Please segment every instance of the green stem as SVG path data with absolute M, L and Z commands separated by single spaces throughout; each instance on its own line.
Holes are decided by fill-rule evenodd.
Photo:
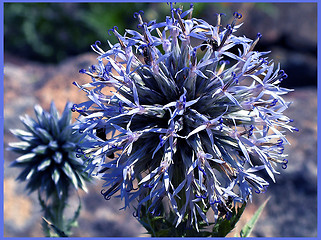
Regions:
M 53 195 L 51 199 L 52 202 L 50 204 L 46 204 L 44 200 L 43 201 L 39 192 L 38 196 L 40 204 L 44 213 L 47 225 L 45 225 L 43 231 L 45 236 L 50 237 L 52 237 L 52 234 L 50 232 L 50 228 L 53 228 L 58 235 L 66 235 L 63 233 L 67 230 L 67 226 L 65 226 L 65 221 L 63 215 L 66 204 L 66 200 L 67 198 L 66 196 L 62 196 L 62 198 L 59 198 L 56 192 Z
M 148 221 L 148 225 L 149 223 L 150 228 L 152 231 L 152 237 L 157 237 L 154 229 L 153 228 L 153 227 L 150 221 L 149 216 L 147 219 Z
M 63 195 L 60 199 L 56 193 L 55 194 L 52 200 L 53 200 L 53 207 L 52 205 L 53 211 L 53 215 L 54 215 L 52 220 L 53 225 L 54 225 L 62 231 L 65 231 L 64 220 L 63 215 L 66 204 L 66 197 L 64 196 Z

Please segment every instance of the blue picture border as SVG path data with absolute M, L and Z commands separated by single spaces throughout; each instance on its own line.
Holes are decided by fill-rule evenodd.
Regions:
M 0 209 L 0 214 L 2 215 L 1 222 L 0 231 L 0 236 L 4 236 L 4 213 L 3 208 L 4 196 L 3 192 L 4 190 L 3 186 L 4 178 L 3 180 L 4 174 L 4 147 L 3 143 L 4 127 L 4 114 L 3 110 L 4 106 L 4 100 L 3 96 L 4 92 L 4 71 L 3 73 L 4 65 L 4 40 L 3 36 L 4 32 L 4 3 L 32 2 L 53 2 L 57 3 L 66 2 L 90 2 L 82 0 L 71 1 L 73 0 L 65 1 L 61 0 L 51 1 L 36 1 L 38 0 L 30 1 L 17 0 L 15 1 L 1 1 L 0 8 L 1 15 L 0 22 L 1 20 L 0 27 L 2 36 L 0 40 L 1 50 L 1 56 L 0 63 L 2 71 L 1 72 L 1 78 L 0 87 L 2 95 L 1 102 L 0 114 L 1 140 L 0 150 L 2 155 L 2 162 L 1 167 L 0 176 L 2 183 L 0 188 L 2 205 Z M 293 0 L 273 1 L 264 0 L 258 1 L 248 0 L 244 1 L 234 0 L 230 0 L 227 2 L 259 2 L 282 3 L 297 3 L 301 2 L 308 3 L 317 3 L 318 21 L 318 48 L 317 56 L 318 70 L 317 74 L 318 78 L 318 85 L 319 87 L 320 81 L 320 58 L 321 54 L 320 43 L 320 17 L 321 9 L 319 1 L 298 1 Z M 318 210 L 317 219 L 318 233 L 320 230 L 320 224 L 321 220 L 320 213 L 320 199 L 321 195 L 320 186 L 320 178 L 318 178 L 318 195 L 317 193 L 318 199 Z M 135 0 L 119 1 L 108 1 L 96 0 L 92 2 L 150 2 L 152 1 Z M 284 240 L 289 239 L 293 239 L 297 240 L 302 239 L 318 239 L 316 238 L 302 238 L 298 237 L 292 238 L 273 238 L 274 239 Z M 321 107 L 318 100 L 318 127 L 321 121 L 319 117 L 321 113 L 320 110 Z M 182 0 L 181 2 L 223 2 L 221 1 L 188 1 Z M 111 237 L 107 239 L 140 239 L 142 238 L 119 238 Z M 320 168 L 320 157 L 317 153 L 318 165 L 318 171 Z M 318 140 L 317 144 L 318 150 L 321 148 L 321 144 Z M 320 88 L 318 87 L 317 92 L 318 96 L 320 96 L 321 92 Z M 10 239 L 31 239 L 29 238 L 20 238 L 10 237 Z M 317 134 L 318 139 L 321 137 L 319 130 Z M 85 239 L 83 238 L 73 238 L 70 239 Z M 154 1 L 155 2 L 167 2 L 165 1 L 158 1 Z M 163 239 L 174 239 L 172 238 L 160 238 Z M 97 237 L 91 239 L 102 239 Z M 263 239 L 261 238 L 250 238 L 253 239 Z M 148 237 L 143 239 L 153 239 Z M 39 238 L 42 239 L 51 239 L 49 238 Z M 198 238 L 188 238 L 191 239 L 200 239 Z M 227 239 L 235 239 L 233 238 L 224 238 Z M 176 1 L 166 1 L 168 2 L 174 2 Z M 300 227 L 298 226 L 290 226 L 293 227 Z

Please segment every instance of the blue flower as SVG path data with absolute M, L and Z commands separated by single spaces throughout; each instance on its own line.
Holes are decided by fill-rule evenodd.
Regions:
M 192 18 L 193 6 L 185 12 L 174 8 L 171 3 L 171 15 L 163 22 L 144 22 L 142 11 L 134 13 L 134 17 L 138 19 L 138 31 L 128 29 L 124 35 L 119 34 L 115 27 L 111 30 L 119 41 L 115 45 L 110 44 L 110 50 L 104 51 L 94 43 L 93 50 L 100 55 L 94 72 L 80 70 L 90 76 L 93 82 L 81 86 L 75 84 L 87 94 L 89 101 L 76 105 L 74 109 L 79 112 L 79 128 L 87 134 L 88 141 L 83 144 L 86 153 L 90 155 L 88 171 L 104 179 L 107 190 L 101 192 L 107 200 L 118 192 L 121 199 L 125 199 L 125 209 L 132 202 L 135 206 L 138 218 L 143 205 L 149 212 L 166 214 L 160 207 L 165 200 L 169 203 L 169 210 L 176 215 L 175 223 L 177 227 L 182 221 L 198 229 L 198 217 L 207 222 L 207 209 L 212 208 L 215 218 L 226 214 L 227 218 L 231 217 L 231 212 L 223 213 L 222 209 L 229 209 L 227 202 L 245 202 L 251 199 L 252 191 L 263 192 L 269 183 L 256 173 L 265 170 L 274 182 L 274 174 L 278 174 L 275 164 L 286 166 L 284 150 L 284 145 L 288 144 L 282 129 L 297 130 L 293 126 L 289 125 L 292 121 L 282 113 L 290 105 L 281 96 L 292 90 L 281 88 L 278 84 L 288 76 L 266 56 L 269 52 L 258 52 L 254 48 L 262 36 L 259 32 L 254 40 L 234 35 L 240 24 L 236 25 L 242 15 L 234 12 L 234 20 L 224 28 L 221 24 L 221 14 L 217 14 L 217 25 L 212 25 L 201 19 Z M 233 47 L 238 47 L 238 54 L 230 52 Z
M 71 122 L 71 103 L 67 103 L 63 112 L 61 119 L 53 101 L 49 112 L 44 111 L 40 105 L 35 106 L 36 121 L 27 115 L 20 118 L 27 130 L 14 129 L 10 131 L 21 141 L 17 142 L 9 143 L 9 150 L 22 154 L 10 166 L 23 168 L 17 179 L 21 181 L 27 181 L 27 189 L 31 192 L 37 190 L 46 194 L 47 198 L 53 195 L 67 200 L 69 191 L 72 185 L 76 189 L 80 188 L 86 191 L 85 181 L 89 180 L 88 176 L 84 172 L 85 167 L 82 157 L 83 153 L 77 144 L 85 136 L 73 129 Z

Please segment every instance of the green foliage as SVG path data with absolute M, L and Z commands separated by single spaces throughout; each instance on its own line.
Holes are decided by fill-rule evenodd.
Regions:
M 17 54 L 22 57 L 44 62 L 52 62 L 56 63 L 65 59 L 65 58 L 85 52 L 91 51 L 89 46 L 99 39 L 105 39 L 107 35 L 107 31 L 116 24 L 122 33 L 126 28 L 135 29 L 137 24 L 133 17 L 133 13 L 142 9 L 149 9 L 146 13 L 147 19 L 152 20 L 158 18 L 163 18 L 168 12 L 169 7 L 165 3 L 61 3 L 12 3 L 6 2 L 4 5 L 4 31 L 5 51 Z M 205 4 L 199 4 L 195 12 L 205 9 Z M 180 3 L 184 8 L 188 9 L 189 3 Z M 158 4 L 162 4 L 163 7 L 159 7 Z
M 249 237 L 254 227 L 262 212 L 270 198 L 268 198 L 259 208 L 252 217 L 249 221 L 242 229 L 240 233 L 240 236 L 243 237 Z
M 183 222 L 176 227 L 173 226 L 173 223 L 176 216 L 172 211 L 165 217 L 164 215 L 159 216 L 155 216 L 148 212 L 146 206 L 141 206 L 141 216 L 138 220 L 147 231 L 152 237 L 179 237 L 177 236 L 185 237 L 207 237 L 211 235 L 211 233 L 207 231 L 203 231 L 197 232 L 193 227 L 187 227 L 187 221 Z M 208 225 L 200 220 L 199 225 L 200 230 L 204 229 Z
M 148 211 L 146 206 L 142 206 L 140 211 L 141 216 L 138 220 L 147 231 L 152 237 L 204 237 L 224 237 L 233 230 L 236 224 L 239 220 L 243 213 L 246 206 L 246 202 L 241 205 L 234 205 L 231 209 L 231 218 L 219 217 L 216 223 L 211 223 L 207 224 L 199 218 L 199 232 L 194 228 L 187 226 L 187 217 L 177 227 L 173 227 L 173 223 L 176 216 L 172 211 L 165 217 L 164 215 L 156 216 L 153 215 Z M 208 231 L 211 227 L 213 231 Z
M 55 236 L 58 237 L 66 237 L 72 235 L 71 228 L 78 227 L 78 222 L 77 220 L 80 214 L 81 208 L 81 201 L 79 197 L 79 203 L 77 208 L 72 218 L 68 219 L 64 219 L 63 213 L 66 206 L 66 199 L 60 199 L 57 197 L 50 203 L 46 203 L 41 197 L 41 195 L 38 191 L 38 199 L 44 213 L 42 225 L 43 230 L 45 237 L 51 237 Z
M 25 58 L 29 58 L 43 62 L 58 62 L 69 56 L 87 52 L 91 50 L 89 46 L 94 43 L 97 39 L 105 38 L 109 28 L 118 25 L 122 30 L 126 24 L 132 22 L 132 13 L 134 9 L 138 10 L 145 4 L 127 3 L 104 3 L 106 4 L 98 3 L 4 3 L 4 30 L 5 50 L 19 55 Z
M 47 229 L 49 229 L 49 227 L 52 228 L 57 236 L 58 237 L 68 237 L 68 235 L 67 235 L 61 230 L 56 226 L 43 217 L 43 228 L 46 228 L 46 232 L 47 231 L 48 231 Z M 49 232 L 49 237 L 53 237 L 50 234 Z
M 212 232 L 212 237 L 225 237 L 228 233 L 232 231 L 242 215 L 244 210 L 246 206 L 246 202 L 244 202 L 239 208 L 237 205 L 232 208 L 231 210 L 232 210 L 231 218 L 229 219 L 220 217 L 214 226 Z

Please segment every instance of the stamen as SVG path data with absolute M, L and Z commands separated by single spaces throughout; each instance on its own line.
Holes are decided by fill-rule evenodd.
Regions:
M 192 51 L 191 60 L 192 66 L 196 66 L 196 53 L 197 49 L 195 47 Z
M 233 13 L 234 19 L 232 23 L 231 22 L 231 26 L 233 29 L 237 20 L 242 18 L 242 14 L 238 13 L 239 12 L 235 12 Z
M 133 217 L 137 218 L 138 216 L 137 211 L 135 211 L 132 213 Z
M 270 105 L 271 107 L 275 106 L 278 101 L 277 99 L 274 99 Z
M 71 109 L 72 112 L 75 112 L 78 106 L 77 104 L 73 104 L 72 108 Z
M 206 174 L 205 170 L 200 167 L 199 165 L 198 168 L 201 172 L 202 172 L 205 177 L 206 175 Z
M 104 197 L 105 200 L 110 200 L 111 198 L 112 197 L 107 195 L 111 192 L 108 190 L 106 190 L 105 194 L 103 191 L 105 190 L 103 189 L 102 188 L 101 193 Z
M 201 197 L 204 199 L 208 198 L 207 197 L 207 192 L 205 192 Z
M 279 74 L 273 79 L 269 79 L 268 82 L 269 83 L 271 84 L 276 82 L 278 79 L 280 82 L 283 81 L 283 79 L 285 79 L 289 76 L 283 71 L 285 70 L 281 70 L 277 73 Z
M 267 63 L 267 61 L 265 59 L 261 58 L 260 59 L 260 63 L 256 65 L 250 69 L 245 72 L 244 74 L 251 74 L 252 73 L 262 65 L 265 63 Z
M 284 163 L 284 161 L 276 159 L 269 157 L 268 156 L 268 160 L 271 161 L 275 162 L 276 163 L 280 164 Z
M 191 19 L 192 17 L 193 10 L 194 4 L 192 3 L 191 2 L 190 7 L 191 11 L 190 12 L 187 18 L 187 19 Z
M 119 101 L 119 113 L 122 114 L 122 101 Z
M 214 202 L 210 202 L 210 205 L 222 203 L 221 202 L 220 198 L 219 200 L 214 200 Z
M 222 131 L 223 127 L 223 119 L 221 117 L 219 120 L 220 129 L 218 130 Z
M 133 17 L 136 19 L 139 14 L 136 12 L 134 12 Z
M 176 14 L 178 18 L 178 22 L 181 28 L 184 35 L 186 35 L 186 30 L 183 22 L 180 16 L 181 12 L 181 9 L 179 8 L 175 10 Z
M 78 153 L 84 153 L 84 152 L 81 148 L 77 148 L 76 151 Z
M 233 80 L 234 80 L 237 85 L 238 83 L 238 77 L 237 77 L 235 72 L 232 72 L 231 75 L 233 76 Z
M 250 125 L 249 134 L 248 132 L 248 137 L 252 136 L 253 134 L 254 126 L 252 125 Z
M 94 45 L 97 49 L 97 45 L 101 45 L 101 43 L 98 39 L 97 41 L 95 41 Z
M 115 26 L 113 28 L 108 30 L 108 34 L 111 35 L 111 32 L 115 33 L 115 29 L 117 29 L 118 32 L 118 28 L 119 27 Z
M 283 154 L 284 148 L 283 146 L 279 148 L 281 150 L 277 153 L 279 154 L 281 154 L 279 155 Z
M 289 78 L 287 77 L 289 76 L 285 73 L 282 78 L 283 79 Z
M 231 34 L 232 32 L 232 26 L 228 24 L 226 27 L 226 31 L 221 43 L 220 46 L 219 46 L 217 51 L 221 51 L 220 50 L 223 46 L 226 41 Z
M 280 69 L 279 74 L 277 77 L 274 81 L 279 80 L 281 83 L 284 79 L 288 78 L 288 76 L 282 69 L 281 71 Z
M 283 140 L 281 139 L 280 138 L 277 142 L 277 146 L 282 146 L 283 144 Z
M 226 16 L 226 14 L 222 13 L 216 14 L 217 16 L 217 26 L 219 27 L 221 24 L 221 17 L 222 15 Z
M 161 134 L 159 135 L 160 143 L 161 148 L 164 144 L 165 142 L 163 139 L 163 135 Z
M 242 14 L 238 13 L 239 12 L 234 12 L 233 15 L 236 19 L 241 19 L 242 18 Z
M 152 20 L 146 25 L 149 26 L 156 24 L 156 20 Z
M 288 161 L 289 160 L 285 159 L 284 158 L 282 168 L 285 169 L 287 168 Z
M 230 61 L 228 60 L 222 60 L 218 63 L 221 65 L 226 64 L 230 64 Z
M 196 194 L 195 193 L 195 197 L 198 198 L 202 198 L 202 197 Z
M 254 40 L 250 47 L 248 51 L 249 52 L 253 51 L 253 50 L 255 46 L 258 42 L 262 36 L 262 34 L 261 33 L 257 33 L 256 39 Z

